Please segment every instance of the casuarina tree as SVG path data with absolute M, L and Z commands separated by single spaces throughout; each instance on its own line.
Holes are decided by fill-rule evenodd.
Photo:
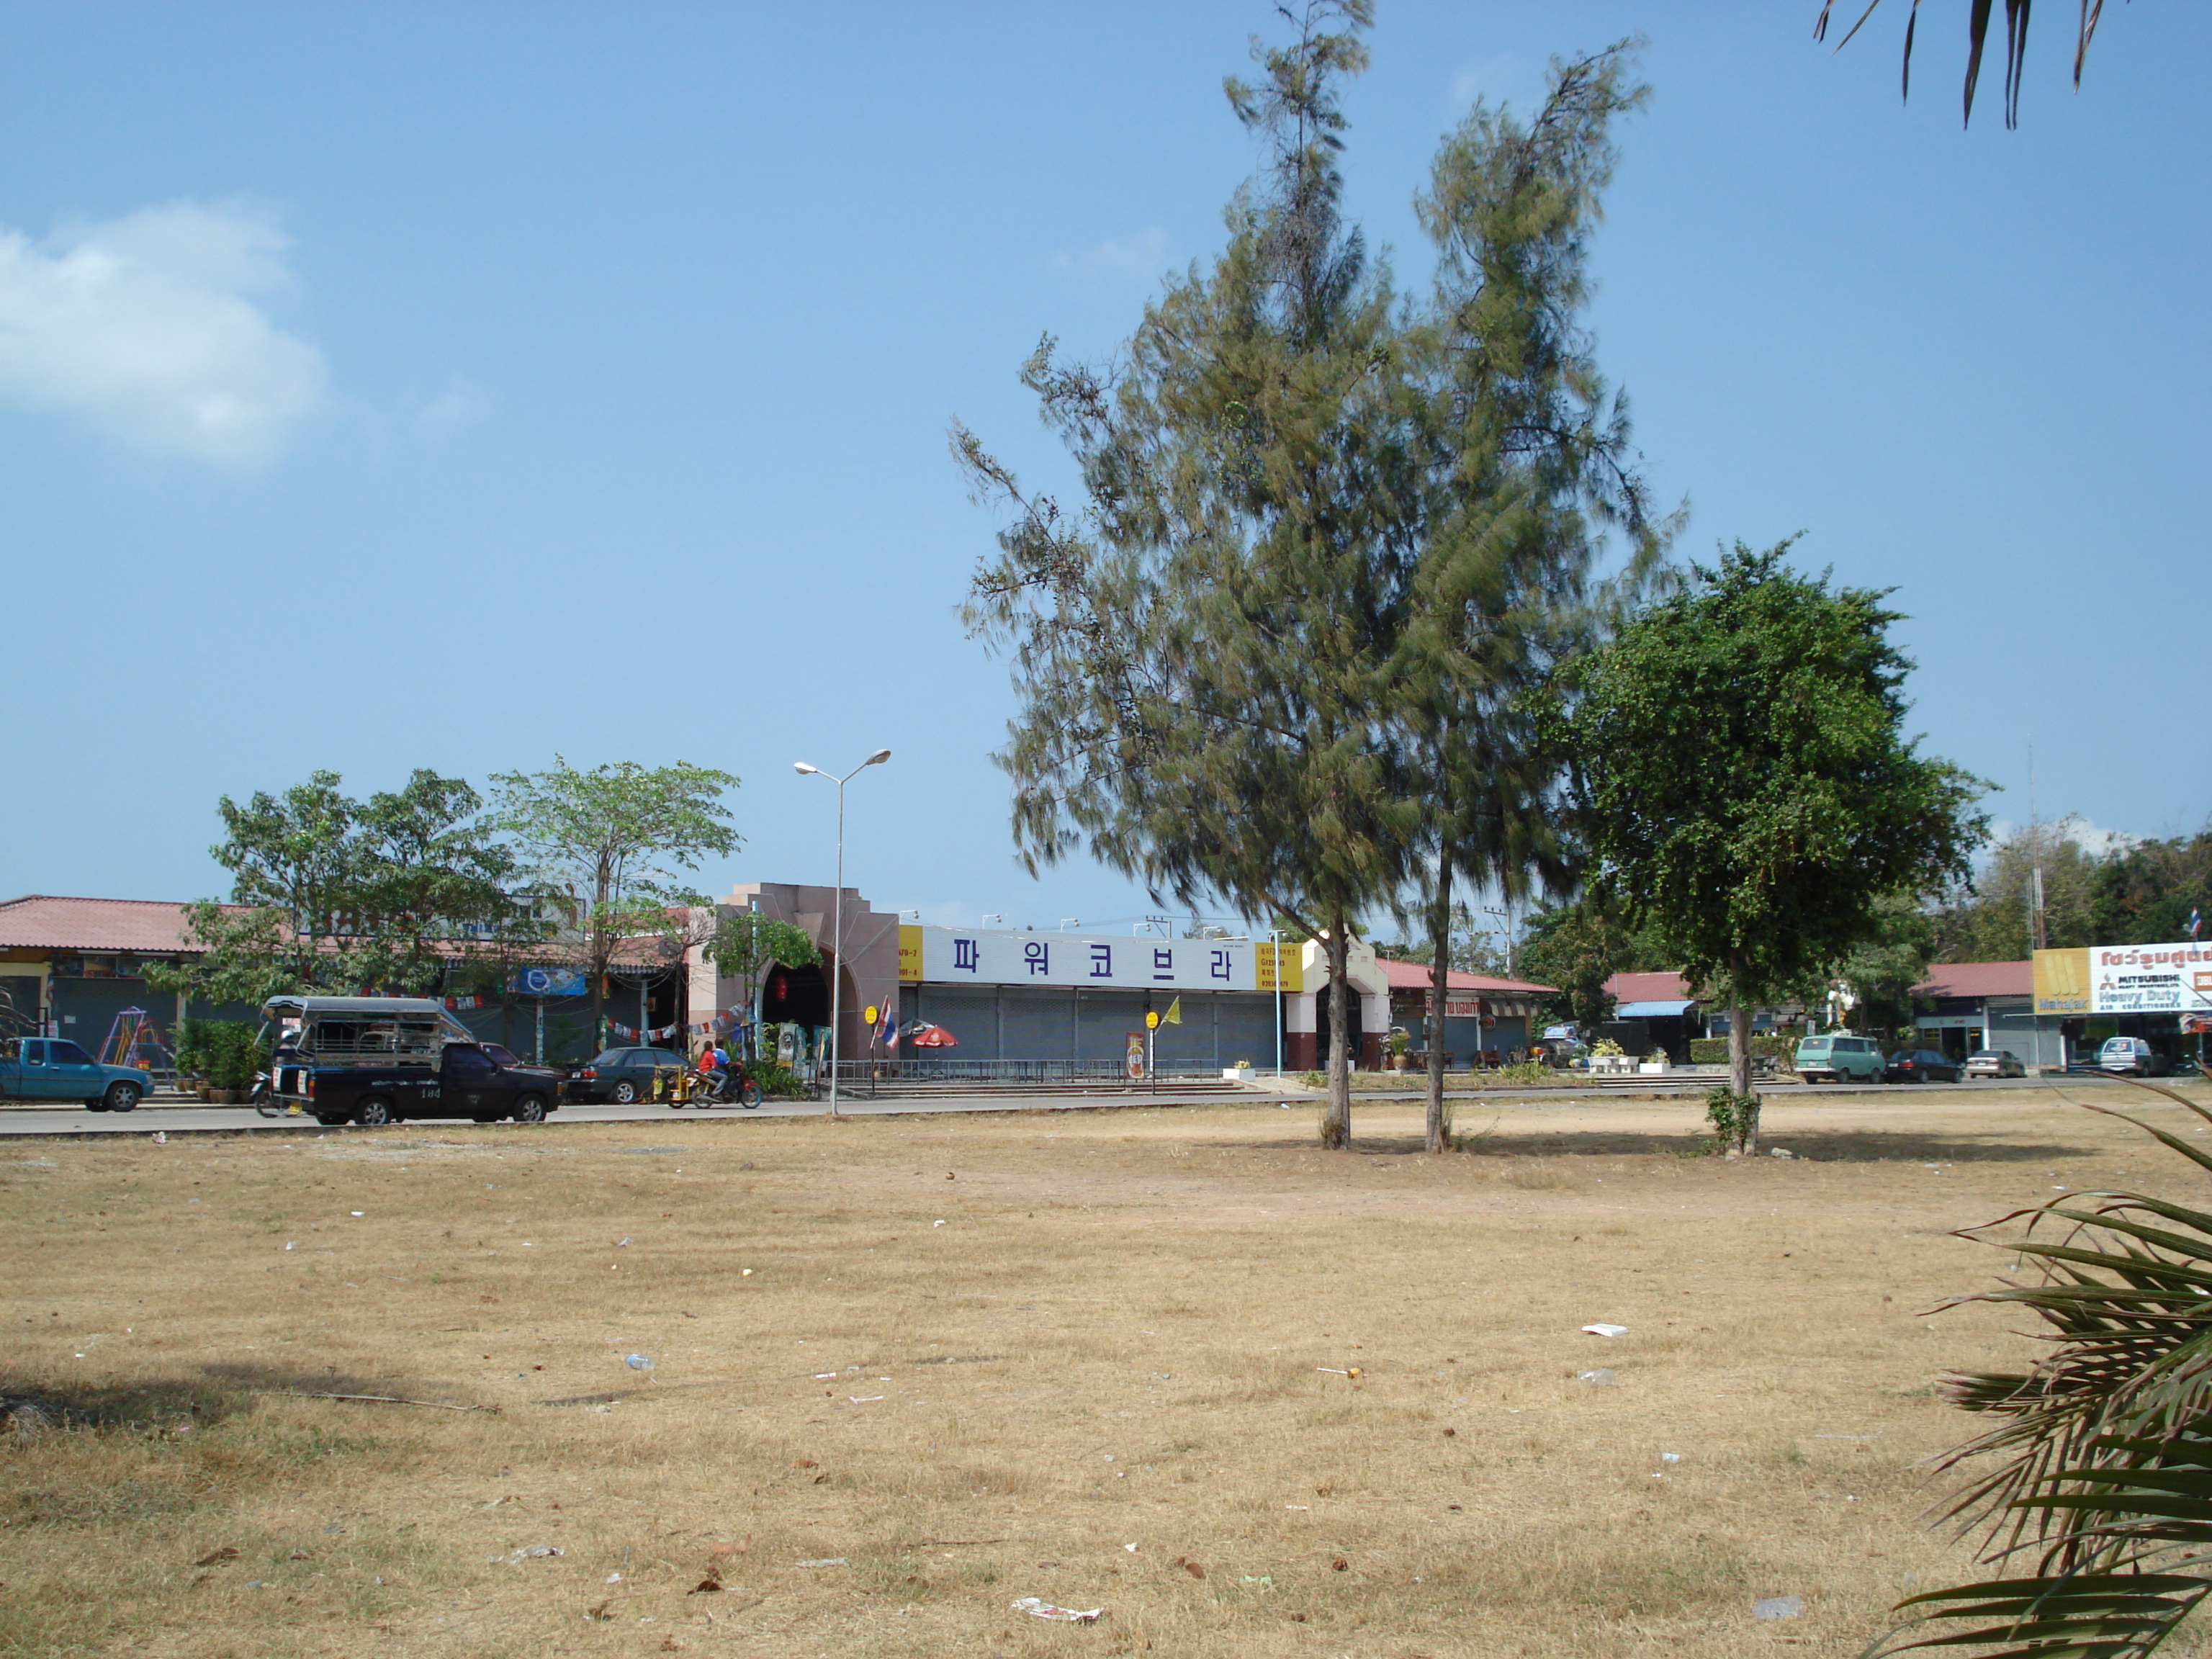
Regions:
M 1830 587 L 1827 576 L 1801 576 L 1784 563 L 1788 541 L 1759 553 L 1738 543 L 1712 569 L 1692 566 L 1692 584 L 1650 609 L 1577 670 L 1565 729 L 1587 792 L 1588 830 L 1600 882 L 1624 900 L 1630 919 L 1698 985 L 1718 990 L 1729 1006 L 1731 1088 L 1748 1095 L 1750 1007 L 1815 984 L 1848 951 L 1878 936 L 1891 895 L 1931 896 L 1965 875 L 1987 824 L 1973 805 L 1985 786 L 1949 763 L 1920 755 L 1904 731 L 1907 662 L 1887 636 L 1899 617 L 1875 590 Z
M 1405 356 L 1413 457 L 1400 498 L 1412 505 L 1410 588 L 1388 689 L 1400 783 L 1419 809 L 1431 873 L 1424 907 L 1432 942 L 1426 1142 L 1432 1152 L 1444 1145 L 1443 1012 L 1454 877 L 1495 885 L 1511 901 L 1569 884 L 1573 866 L 1559 808 L 1560 766 L 1536 719 L 1540 695 L 1560 661 L 1601 630 L 1617 603 L 1652 574 L 1673 523 L 1654 516 L 1630 443 L 1626 409 L 1607 390 L 1579 319 L 1588 296 L 1587 247 L 1617 155 L 1613 124 L 1645 97 L 1631 75 L 1631 41 L 1588 57 L 1553 63 L 1546 99 L 1525 118 L 1480 102 L 1440 149 L 1418 210 L 1438 253 L 1432 295 L 1408 327 Z M 1608 532 L 1620 531 L 1626 555 L 1609 583 L 1596 580 Z
M 1345 1146 L 1350 1133 L 1348 957 L 1353 920 L 1401 884 L 1417 815 L 1391 791 L 1382 720 L 1389 659 L 1407 590 L 1401 487 L 1407 415 L 1394 380 L 1401 348 L 1389 289 L 1341 215 L 1340 84 L 1364 66 L 1368 0 L 1317 0 L 1297 17 L 1297 37 L 1281 47 L 1255 46 L 1261 77 L 1226 83 L 1232 110 L 1272 152 L 1263 177 L 1230 204 L 1228 245 L 1209 267 L 1169 283 L 1109 371 L 1059 363 L 1048 339 L 1024 373 L 1082 472 L 1083 505 L 1071 512 L 1030 494 L 957 422 L 953 447 L 979 497 L 1013 510 L 997 557 L 976 573 L 967 614 L 972 630 L 1011 655 L 1019 708 L 1000 763 L 1013 778 L 1016 845 L 1031 869 L 1081 849 L 1184 904 L 1222 898 L 1247 915 L 1283 916 L 1324 946 L 1331 1035 L 1323 1144 Z

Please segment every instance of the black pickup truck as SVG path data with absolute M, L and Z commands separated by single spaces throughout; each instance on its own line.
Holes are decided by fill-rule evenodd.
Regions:
M 272 1093 L 302 1108 L 327 1127 L 349 1122 L 372 1127 L 409 1119 L 465 1118 L 487 1123 L 510 1117 L 519 1122 L 539 1122 L 559 1106 L 564 1079 L 557 1070 L 526 1065 L 501 1047 L 478 1042 L 431 1000 L 286 996 L 272 1000 L 263 1012 L 281 1028 L 272 1071 Z

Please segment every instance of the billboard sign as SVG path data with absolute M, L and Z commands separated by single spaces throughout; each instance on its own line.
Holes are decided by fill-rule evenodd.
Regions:
M 921 979 L 933 983 L 1024 984 L 1095 988 L 1249 991 L 1258 988 L 1255 945 L 1249 939 L 1091 937 L 922 927 Z
M 563 997 L 586 994 L 589 988 L 588 977 L 585 970 L 575 967 L 533 965 L 519 969 L 514 975 L 514 987 L 515 994 L 526 996 Z
M 2212 1012 L 2212 944 L 2179 943 L 2039 951 L 2033 958 L 2036 1012 L 2053 1015 Z

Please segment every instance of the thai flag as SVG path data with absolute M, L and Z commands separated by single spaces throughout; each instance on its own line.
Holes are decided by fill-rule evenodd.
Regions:
M 897 1012 L 887 1000 L 878 1034 L 879 1043 L 887 1049 L 896 1046 L 898 1039 Z
M 2192 908 L 2187 927 L 2188 933 L 2192 941 L 2197 939 L 2202 922 L 2201 911 L 2197 908 Z

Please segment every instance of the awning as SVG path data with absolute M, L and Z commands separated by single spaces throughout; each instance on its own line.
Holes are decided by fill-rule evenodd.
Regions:
M 1613 1018 L 1623 1019 L 1679 1018 L 1692 1005 L 1689 1000 L 1669 1000 L 1630 1002 L 1619 1005 Z

